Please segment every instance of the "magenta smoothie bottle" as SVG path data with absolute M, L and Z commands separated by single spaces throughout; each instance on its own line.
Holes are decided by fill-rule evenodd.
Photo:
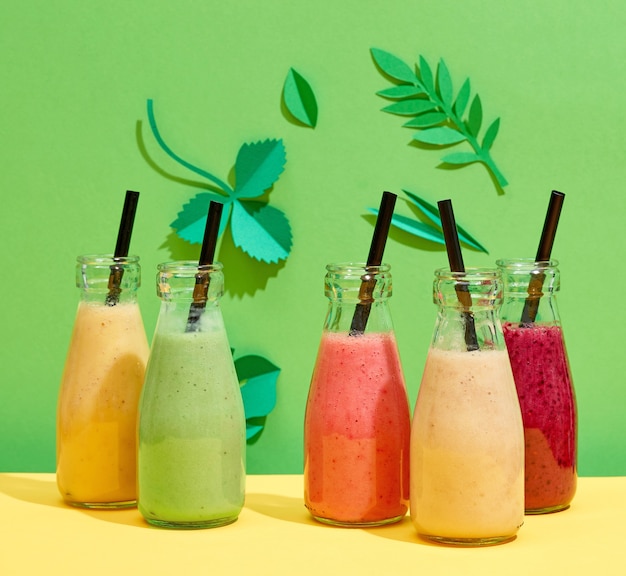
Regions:
M 503 328 L 522 411 L 525 439 L 525 507 L 527 515 L 560 511 L 568 508 L 576 490 L 577 478 L 577 416 L 575 396 L 556 299 L 556 295 L 560 287 L 560 277 L 557 260 L 537 262 L 531 259 L 510 259 L 496 262 L 503 272 L 505 296 L 502 312 Z
M 389 265 L 367 266 L 360 264 L 328 264 L 325 280 L 325 295 L 330 300 L 310 388 L 306 410 L 304 434 L 304 474 L 305 504 L 314 518 L 323 523 L 345 526 L 373 526 L 391 523 L 402 519 L 407 512 L 409 495 L 409 451 L 410 421 L 408 401 L 388 303 L 392 290 L 390 269 Z M 359 321 L 363 330 L 355 327 L 355 319 Z

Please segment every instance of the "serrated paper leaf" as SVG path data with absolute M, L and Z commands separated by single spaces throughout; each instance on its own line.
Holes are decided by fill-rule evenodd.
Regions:
M 416 115 L 428 111 L 436 109 L 436 104 L 426 99 L 420 99 L 412 98 L 405 100 L 395 102 L 383 108 L 383 111 L 399 115 Z
M 499 129 L 500 119 L 498 118 L 494 120 L 487 130 L 483 139 L 483 143 L 482 145 L 483 149 L 487 150 L 491 149 L 491 148 L 496 137 Z
M 193 244 L 201 244 L 203 240 L 209 204 L 213 200 L 224 204 L 218 236 L 221 236 L 228 221 L 231 208 L 231 201 L 227 198 L 218 194 L 208 193 L 200 193 L 195 196 L 187 203 L 183 207 L 182 211 L 178 213 L 177 217 L 170 225 L 176 232 L 179 237 Z
M 404 82 L 413 83 L 417 80 L 414 72 L 407 64 L 397 57 L 383 50 L 372 47 L 370 51 L 375 62 L 382 71 L 389 76 L 397 80 Z
M 441 220 L 439 211 L 437 207 L 407 190 L 402 190 L 408 197 L 410 202 L 411 202 L 434 224 L 441 230 Z M 483 252 L 488 253 L 488 251 L 473 237 L 463 228 L 457 224 L 457 230 L 460 241 Z
M 440 126 L 442 127 L 429 128 L 418 132 L 414 134 L 413 139 L 423 143 L 441 146 L 445 146 L 455 144 L 466 140 L 466 137 L 461 133 L 454 129 L 447 126 Z
M 456 165 L 463 165 L 468 164 L 479 161 L 480 159 L 475 153 L 471 152 L 460 152 L 456 153 L 452 153 L 444 156 L 441 160 L 445 163 Z
M 447 67 L 443 59 L 440 59 L 437 70 L 437 75 L 438 93 L 443 103 L 449 107 L 452 105 L 453 91 L 452 81 Z
M 408 127 L 423 128 L 433 126 L 440 124 L 445 121 L 447 117 L 446 114 L 439 112 L 432 112 L 428 113 L 422 114 L 406 122 L 403 126 Z
M 243 144 L 238 153 L 235 166 L 235 174 L 236 182 L 234 194 L 237 198 L 247 198 L 260 196 L 275 182 L 283 171 L 286 160 L 286 154 L 282 140 L 269 139 L 261 142 Z
M 283 92 L 283 101 L 287 109 L 296 119 L 304 124 L 313 128 L 316 126 L 318 115 L 318 108 L 314 92 L 306 79 L 294 69 L 290 68 L 284 83 Z
M 292 243 L 292 237 L 290 225 L 284 213 L 277 209 L 264 203 L 252 201 L 241 202 L 234 200 L 231 222 L 231 230 L 234 244 L 252 257 L 270 263 L 286 259 L 290 251 Z
M 387 98 L 392 99 L 398 99 L 410 97 L 419 95 L 425 93 L 420 89 L 413 85 L 408 85 L 405 84 L 393 86 L 389 88 L 378 91 L 377 95 Z
M 434 82 L 433 75 L 432 71 L 428 63 L 423 56 L 420 55 L 419 60 L 419 67 L 421 79 L 424 86 L 429 93 L 434 94 L 435 92 Z
M 479 95 L 476 94 L 471 104 L 469 114 L 467 126 L 470 133 L 475 137 L 477 136 L 480 130 L 482 122 L 482 106 Z
M 469 101 L 470 93 L 470 81 L 468 77 L 464 82 L 460 89 L 454 104 L 454 109 L 456 116 L 460 119 L 463 115 Z

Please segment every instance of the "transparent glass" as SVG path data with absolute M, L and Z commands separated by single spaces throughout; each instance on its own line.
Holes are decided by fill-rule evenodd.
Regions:
M 139 257 L 115 258 L 109 255 L 87 255 L 77 257 L 76 284 L 81 289 L 80 298 L 61 383 L 57 412 L 57 484 L 62 497 L 72 505 L 91 508 L 117 508 L 135 506 L 137 497 L 136 480 L 136 434 L 138 405 L 149 350 L 143 323 L 136 296 L 140 281 Z
M 499 271 L 488 269 L 467 269 L 466 273 L 455 273 L 443 269 L 435 271 L 434 300 L 438 307 L 437 319 L 414 411 L 411 433 L 411 517 L 419 535 L 426 539 L 445 544 L 476 546 L 502 543 L 513 539 L 524 520 L 524 440 L 521 413 L 498 314 L 502 299 L 502 283 Z
M 503 328 L 521 406 L 524 425 L 526 454 L 525 469 L 525 506 L 527 515 L 554 512 L 568 508 L 575 494 L 577 482 L 577 413 L 575 396 L 557 303 L 557 294 L 560 289 L 560 275 L 557 261 L 536 262 L 530 259 L 498 260 L 504 281 L 504 302 L 502 310 Z
M 139 510 L 149 523 L 163 527 L 190 529 L 215 527 L 235 522 L 243 506 L 245 483 L 245 419 L 242 398 L 231 352 L 219 304 L 223 291 L 223 276 L 221 263 L 200 267 L 197 263 L 181 261 L 161 264 L 157 275 L 157 292 L 162 301 L 151 350 L 140 408 L 138 473 L 139 477 Z M 198 287 L 206 287 L 205 294 Z
M 304 432 L 304 493 L 305 505 L 316 520 L 333 525 L 366 527 L 392 523 L 404 517 L 408 508 L 410 416 L 405 384 L 389 308 L 392 289 L 390 267 L 385 264 L 375 267 L 357 263 L 327 265 L 325 280 L 325 293 L 329 304 L 307 401 Z

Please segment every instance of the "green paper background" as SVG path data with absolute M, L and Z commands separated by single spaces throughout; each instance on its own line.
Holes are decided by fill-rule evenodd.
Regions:
M 184 204 L 199 191 L 196 178 L 165 156 L 150 135 L 145 112 L 146 98 L 154 98 L 158 124 L 169 145 L 187 160 L 226 179 L 243 142 L 283 137 L 287 152 L 287 166 L 270 194 L 271 204 L 285 212 L 293 228 L 293 249 L 285 264 L 256 263 L 233 246 L 228 233 L 219 249 L 228 291 L 221 306 L 236 355 L 260 354 L 281 368 L 277 403 L 259 440 L 247 450 L 250 473 L 289 473 L 302 471 L 302 423 L 308 387 L 326 308 L 322 279 L 328 262 L 365 259 L 374 222 L 365 209 L 378 206 L 381 191 L 407 189 L 432 202 L 452 197 L 458 222 L 490 250 L 490 255 L 466 250 L 465 265 L 491 266 L 497 257 L 534 256 L 551 188 L 567 194 L 553 255 L 561 261 L 562 291 L 559 299 L 579 405 L 579 466 L 581 475 L 626 475 L 625 306 L 618 304 L 626 273 L 622 265 L 626 174 L 625 54 L 626 4 L 618 1 L 437 1 L 319 0 L 315 2 L 269 0 L 148 2 L 28 1 L 0 5 L 0 226 L 3 252 L 0 417 L 0 471 L 53 471 L 56 397 L 79 294 L 74 285 L 74 264 L 77 254 L 113 251 L 124 190 L 142 191 L 131 249 L 142 257 L 144 283 L 139 294 L 148 335 L 154 330 L 159 303 L 153 286 L 157 262 L 196 255 L 168 227 Z M 413 64 L 422 53 L 433 66 L 443 56 L 457 90 L 467 75 L 482 98 L 486 125 L 500 115 L 502 124 L 491 154 L 511 184 L 499 196 L 483 166 L 476 165 L 454 170 L 437 169 L 442 153 L 410 146 L 412 131 L 401 128 L 402 119 L 380 111 L 386 102 L 374 93 L 390 85 L 374 67 L 369 48 L 380 47 Z M 415 400 L 436 314 L 431 297 L 433 269 L 447 265 L 443 249 L 394 232 L 385 254 L 394 275 L 393 315 L 411 402 Z M 308 79 L 316 95 L 320 116 L 315 130 L 291 123 L 281 109 L 282 82 L 292 66 Z M 142 147 L 159 166 L 177 179 L 163 177 L 144 157 Z M 396 211 L 409 217 L 413 213 L 399 200 Z

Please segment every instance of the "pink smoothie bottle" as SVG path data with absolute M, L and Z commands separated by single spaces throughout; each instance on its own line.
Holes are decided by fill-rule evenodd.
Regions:
M 540 514 L 567 509 L 575 494 L 577 481 L 577 413 L 574 389 L 555 295 L 560 290 L 560 276 L 557 260 L 537 262 L 531 259 L 510 259 L 496 262 L 503 272 L 505 296 L 502 312 L 503 328 L 522 411 L 525 439 L 525 508 L 527 514 Z
M 402 519 L 407 512 L 409 495 L 409 455 L 410 419 L 407 395 L 389 308 L 392 285 L 389 265 L 371 266 L 350 263 L 328 265 L 325 280 L 325 295 L 330 300 L 307 401 L 304 432 L 304 503 L 316 520 L 332 525 L 368 527 L 391 523 Z

